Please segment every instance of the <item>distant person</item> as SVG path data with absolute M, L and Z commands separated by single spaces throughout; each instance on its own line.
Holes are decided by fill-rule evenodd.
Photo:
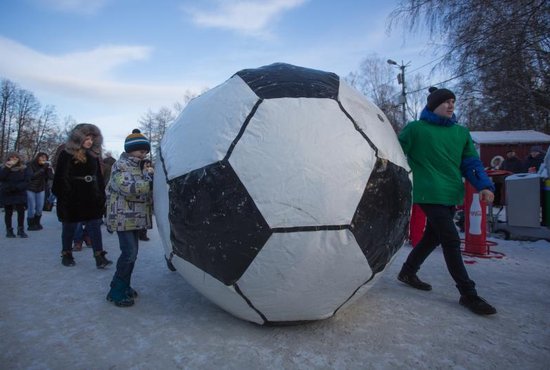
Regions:
M 121 253 L 116 263 L 116 271 L 110 284 L 111 288 L 106 298 L 117 306 L 121 307 L 132 306 L 138 294 L 131 286 L 131 279 L 138 253 L 138 243 L 140 230 L 152 228 L 152 178 L 148 171 L 143 171 L 140 165 L 150 150 L 150 141 L 136 128 L 125 140 L 124 151 L 113 166 L 110 180 L 107 187 L 107 228 L 111 231 L 117 231 Z
M 110 178 L 112 166 L 116 161 L 113 157 L 111 152 L 107 152 L 105 153 L 105 157 L 103 160 L 103 172 L 104 176 L 105 184 L 108 184 Z
M 496 313 L 496 309 L 478 295 L 474 283 L 468 275 L 462 258 L 460 237 L 454 223 L 455 205 L 464 203 L 464 186 L 462 178 L 466 178 L 480 193 L 480 199 L 491 203 L 494 198 L 494 187 L 484 169 L 467 128 L 457 123 L 454 113 L 456 95 L 448 89 L 430 88 L 426 106 L 421 113 L 419 120 L 408 123 L 399 135 L 399 140 L 413 173 L 413 203 L 420 205 L 427 218 L 427 223 L 422 239 L 410 252 L 398 275 L 400 281 L 414 288 L 426 291 L 432 290 L 432 286 L 418 278 L 417 273 L 425 260 L 437 246 L 441 244 L 446 265 L 460 293 L 459 303 L 477 314 L 487 315 Z
M 76 229 L 79 223 L 83 223 L 91 239 L 97 269 L 102 269 L 113 263 L 105 257 L 100 226 L 105 203 L 105 187 L 101 167 L 101 148 L 103 140 L 101 133 L 98 127 L 92 124 L 83 123 L 75 126 L 70 133 L 65 146 L 57 158 L 52 191 L 57 198 L 57 215 L 62 224 L 62 265 L 67 266 L 74 266 L 75 262 L 72 253 L 72 244 Z
M 140 165 L 144 173 L 153 179 L 154 173 L 154 168 L 150 159 L 144 159 L 141 163 Z M 150 239 L 147 234 L 147 228 L 144 228 L 140 230 L 139 236 L 139 240 L 144 241 L 149 241 Z
M 0 197 L 0 201 L 3 205 L 5 214 L 4 218 L 6 227 L 6 238 L 15 238 L 16 236 L 13 231 L 12 218 L 14 211 L 17 213 L 17 236 L 24 238 L 28 237 L 24 230 L 25 210 L 27 203 L 27 196 L 26 192 L 29 184 L 31 174 L 28 168 L 25 164 L 20 154 L 13 152 L 8 154 L 4 165 L 0 167 L 0 180 L 1 186 Z
M 502 156 L 498 155 L 494 157 L 493 157 L 490 163 L 490 169 L 493 170 L 500 170 L 502 166 L 504 159 Z
M 531 173 L 537 173 L 540 167 L 544 160 L 545 154 L 541 146 L 536 145 L 530 148 L 530 152 L 526 159 L 525 159 L 523 168 L 524 172 Z
M 46 189 L 49 180 L 53 179 L 53 173 L 48 162 L 49 158 L 47 154 L 43 152 L 39 152 L 35 157 L 33 161 L 29 162 L 28 166 L 31 173 L 31 179 L 27 191 L 27 214 L 28 230 L 32 231 L 44 229 L 41 223 L 42 212 L 44 208 Z
M 517 173 L 522 173 L 523 171 L 523 164 L 521 160 L 517 157 L 515 150 L 511 149 L 509 150 L 508 150 L 506 154 L 506 158 L 503 162 L 501 166 L 501 170 L 510 171 L 508 172 Z

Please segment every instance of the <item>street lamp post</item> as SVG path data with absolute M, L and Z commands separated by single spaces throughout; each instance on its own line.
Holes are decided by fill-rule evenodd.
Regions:
M 405 73 L 405 69 L 408 64 L 406 66 L 402 61 L 400 66 L 395 60 L 389 59 L 387 61 L 388 64 L 394 65 L 401 69 L 401 73 L 399 73 L 397 77 L 398 83 L 402 85 L 402 91 L 401 98 L 403 121 L 403 126 L 405 126 L 407 122 L 406 117 L 406 96 Z

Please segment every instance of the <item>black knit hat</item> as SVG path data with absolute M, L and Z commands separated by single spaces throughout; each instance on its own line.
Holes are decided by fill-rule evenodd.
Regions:
M 433 112 L 438 106 L 444 102 L 449 99 L 456 99 L 455 95 L 452 91 L 443 88 L 439 89 L 435 87 L 430 87 L 429 90 L 430 94 L 427 98 L 427 108 Z
M 145 150 L 150 151 L 151 148 L 149 140 L 143 135 L 139 129 L 134 129 L 130 135 L 126 137 L 124 148 L 127 153 L 134 151 L 141 150 Z

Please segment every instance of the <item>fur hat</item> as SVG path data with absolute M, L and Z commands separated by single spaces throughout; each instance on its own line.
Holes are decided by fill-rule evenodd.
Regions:
M 65 150 L 70 154 L 74 155 L 81 147 L 83 143 L 87 136 L 91 135 L 93 138 L 93 143 L 90 149 L 96 155 L 101 155 L 102 146 L 103 142 L 103 138 L 100 129 L 96 126 L 92 124 L 88 123 L 80 123 L 73 128 L 69 134 L 68 139 L 65 146 Z
M 427 98 L 427 109 L 433 112 L 438 106 L 444 102 L 449 99 L 456 99 L 455 95 L 452 91 L 443 88 L 439 89 L 435 87 L 430 87 L 429 90 L 430 94 Z
M 139 129 L 134 129 L 131 134 L 126 137 L 124 148 L 125 152 L 129 153 L 133 151 L 142 150 L 146 150 L 149 152 L 151 148 L 149 140 L 143 135 Z

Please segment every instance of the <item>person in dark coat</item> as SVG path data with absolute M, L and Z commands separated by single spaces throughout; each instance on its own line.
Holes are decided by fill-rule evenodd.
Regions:
M 513 149 L 509 149 L 506 154 L 506 158 L 503 162 L 500 167 L 501 170 L 504 170 L 509 171 L 513 173 L 519 173 L 523 172 L 523 164 L 521 160 L 517 157 L 516 153 Z
M 153 168 L 152 163 L 150 159 L 145 159 L 141 161 L 140 166 L 144 174 L 148 175 L 152 178 L 153 178 L 154 172 L 154 166 Z M 149 241 L 150 239 L 147 234 L 147 228 L 144 228 L 139 231 L 139 240 L 144 241 Z
M 101 231 L 100 227 L 106 199 L 104 180 L 101 169 L 101 150 L 103 139 L 99 127 L 88 123 L 83 123 L 75 126 L 70 133 L 64 149 L 59 154 L 57 158 L 52 191 L 57 198 L 57 215 L 62 224 L 62 265 L 67 266 L 74 266 L 75 262 L 72 253 L 72 243 L 76 228 L 79 222 L 84 223 L 91 239 L 97 268 L 102 269 L 113 263 L 106 259 L 103 248 Z
M 27 191 L 27 205 L 28 209 L 27 214 L 28 230 L 39 230 L 44 229 L 40 223 L 45 200 L 45 191 L 49 180 L 53 178 L 53 173 L 48 163 L 48 155 L 42 151 L 36 155 L 34 160 L 28 163 L 28 167 L 31 173 L 31 179 Z
M 24 230 L 25 209 L 27 202 L 27 197 L 26 193 L 30 178 L 30 171 L 24 163 L 21 156 L 17 153 L 13 152 L 8 154 L 6 162 L 0 168 L 0 182 L 2 183 L 0 195 L 0 202 L 4 205 L 5 213 L 6 237 L 11 238 L 15 237 L 12 225 L 12 215 L 15 210 L 17 214 L 17 235 L 23 238 L 28 237 Z
M 523 171 L 527 173 L 537 173 L 540 167 L 544 160 L 545 154 L 541 146 L 536 145 L 531 147 L 530 153 L 525 160 L 524 165 Z

